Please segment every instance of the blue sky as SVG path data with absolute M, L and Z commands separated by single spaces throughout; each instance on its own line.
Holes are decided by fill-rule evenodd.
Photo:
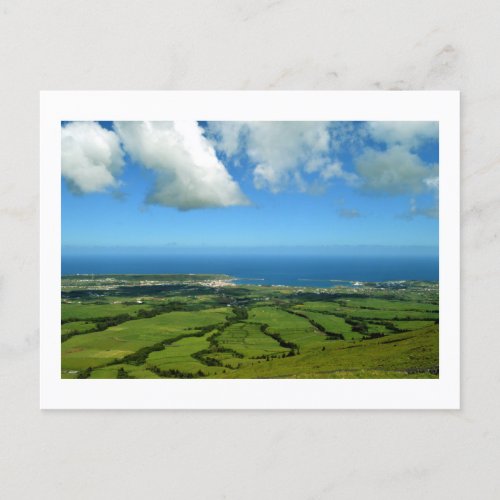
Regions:
M 437 199 L 438 191 L 438 124 L 426 122 L 315 122 L 194 123 L 186 124 L 130 122 L 124 123 L 67 122 L 63 124 L 62 163 L 62 239 L 64 252 L 81 252 L 107 248 L 179 250 L 187 248 L 237 248 L 270 247 L 328 249 L 335 246 L 438 247 Z

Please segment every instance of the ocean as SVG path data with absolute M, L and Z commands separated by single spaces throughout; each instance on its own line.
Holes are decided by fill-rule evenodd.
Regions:
M 439 281 L 439 263 L 437 257 L 427 256 L 328 256 L 306 255 L 268 256 L 260 255 L 120 255 L 72 255 L 62 257 L 62 275 L 87 274 L 226 274 L 237 278 L 236 283 L 248 284 L 328 287 L 342 285 L 349 285 L 351 281 L 388 281 L 411 280 Z

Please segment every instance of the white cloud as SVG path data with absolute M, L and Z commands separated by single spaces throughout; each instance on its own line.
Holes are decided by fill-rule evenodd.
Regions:
M 244 122 L 207 122 L 207 128 L 208 132 L 212 139 L 214 145 L 218 151 L 222 152 L 227 156 L 233 156 L 240 151 L 241 144 L 240 140 L 244 125 Z
M 329 141 L 328 123 L 322 122 L 256 122 L 247 124 L 248 130 L 246 141 L 246 150 L 249 157 L 256 166 L 253 173 L 254 185 L 261 189 L 266 188 L 273 192 L 278 192 L 293 184 L 304 190 L 303 169 L 306 173 L 313 164 L 319 173 L 329 161 L 328 155 Z
M 289 188 L 312 194 L 323 194 L 336 181 L 368 193 L 394 195 L 428 193 L 438 194 L 438 167 L 424 162 L 414 149 L 428 140 L 437 138 L 438 128 L 435 122 L 374 122 L 358 125 L 348 122 L 208 122 L 206 133 L 195 121 L 189 122 L 115 122 L 115 132 L 104 129 L 96 122 L 73 122 L 62 128 L 62 168 L 64 176 L 73 190 L 80 193 L 96 192 L 118 187 L 124 163 L 122 147 L 138 165 L 154 171 L 156 180 L 146 202 L 185 210 L 251 204 L 224 165 L 226 158 L 231 158 L 233 165 L 247 165 L 255 187 L 276 193 Z M 338 157 L 341 152 L 351 157 L 355 172 L 346 171 Z M 370 138 L 379 145 L 372 147 L 366 142 Z
M 437 165 L 426 165 L 417 155 L 412 153 L 402 146 L 397 145 L 381 151 L 369 148 L 355 160 L 356 170 L 362 180 L 360 185 L 365 191 L 377 193 L 394 195 L 403 194 L 414 194 L 429 190 L 429 180 L 437 177 Z
M 429 189 L 437 191 L 439 188 L 439 177 L 437 176 L 433 176 L 435 177 L 429 177 L 425 179 L 424 178 L 424 182 Z
M 368 132 L 374 141 L 392 145 L 402 145 L 408 148 L 414 148 L 426 140 L 437 140 L 439 131 L 438 126 L 438 122 L 393 122 L 375 121 L 367 123 Z
M 340 178 L 344 180 L 348 185 L 353 186 L 357 185 L 359 181 L 359 177 L 355 174 L 344 170 L 341 163 L 337 161 L 326 166 L 320 171 L 321 178 L 325 180 L 329 180 L 333 178 Z
M 410 208 L 408 213 L 402 215 L 402 218 L 408 219 L 412 219 L 419 216 L 437 219 L 439 215 L 439 208 L 437 202 L 431 205 L 425 206 L 424 207 L 418 206 L 417 202 L 413 197 L 410 201 Z
M 194 122 L 115 122 L 115 128 L 127 152 L 137 163 L 156 172 L 155 186 L 148 198 L 147 202 L 186 210 L 213 207 L 224 207 L 236 205 L 248 205 L 249 201 L 241 191 L 239 186 L 232 178 L 224 166 L 218 159 L 211 143 L 204 137 L 202 128 Z
M 364 147 L 366 139 L 368 136 L 368 132 L 366 126 L 362 125 L 357 125 L 353 122 L 341 122 L 331 122 L 329 127 L 331 138 L 331 147 L 333 151 L 338 152 L 343 150 L 348 151 L 352 154 L 356 154 L 359 149 Z
M 208 123 L 208 129 L 217 150 L 228 156 L 232 156 L 243 151 L 253 165 L 253 179 L 255 187 L 276 193 L 293 186 L 304 192 L 316 192 L 318 180 L 327 181 L 336 178 L 352 183 L 357 176 L 344 171 L 340 162 L 331 160 L 331 141 L 330 128 L 332 124 L 328 122 L 242 122 L 238 123 L 224 122 Z M 311 182 L 307 177 L 316 174 L 316 179 Z
M 102 192 L 109 188 L 116 188 L 119 184 L 117 177 L 122 171 L 124 163 L 123 155 L 118 137 L 114 132 L 105 129 L 95 122 L 72 122 L 62 128 L 61 154 L 62 174 L 67 181 L 69 186 L 74 192 L 81 193 Z
M 208 126 L 209 133 L 218 151 L 237 158 L 244 152 L 253 166 L 253 178 L 255 187 L 276 193 L 293 185 L 302 192 L 318 192 L 318 183 L 322 183 L 324 190 L 333 179 L 340 179 L 352 187 L 360 187 L 367 191 L 395 194 L 418 192 L 434 188 L 437 181 L 437 167 L 427 165 L 411 150 L 427 140 L 438 138 L 438 122 L 370 122 L 363 126 L 356 126 L 350 122 L 212 122 Z M 345 149 L 353 155 L 357 173 L 346 171 L 340 161 L 335 158 L 337 152 Z M 387 151 L 381 151 L 365 146 L 368 138 L 387 146 Z
M 359 218 L 362 214 L 356 209 L 349 209 L 343 208 L 337 210 L 338 215 L 341 217 L 349 219 Z

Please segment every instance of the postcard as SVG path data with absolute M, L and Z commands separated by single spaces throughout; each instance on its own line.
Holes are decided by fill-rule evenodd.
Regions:
M 460 406 L 459 93 L 450 91 L 415 92 L 337 92 L 329 91 L 251 92 L 41 92 L 41 408 L 56 409 L 452 409 Z

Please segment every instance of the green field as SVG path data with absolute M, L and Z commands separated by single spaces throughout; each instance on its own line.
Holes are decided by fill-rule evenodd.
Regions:
M 437 283 L 417 282 L 365 284 L 357 287 L 306 288 L 236 285 L 225 275 L 89 275 L 62 277 L 61 326 L 62 378 L 435 378 L 439 376 L 439 295 Z

